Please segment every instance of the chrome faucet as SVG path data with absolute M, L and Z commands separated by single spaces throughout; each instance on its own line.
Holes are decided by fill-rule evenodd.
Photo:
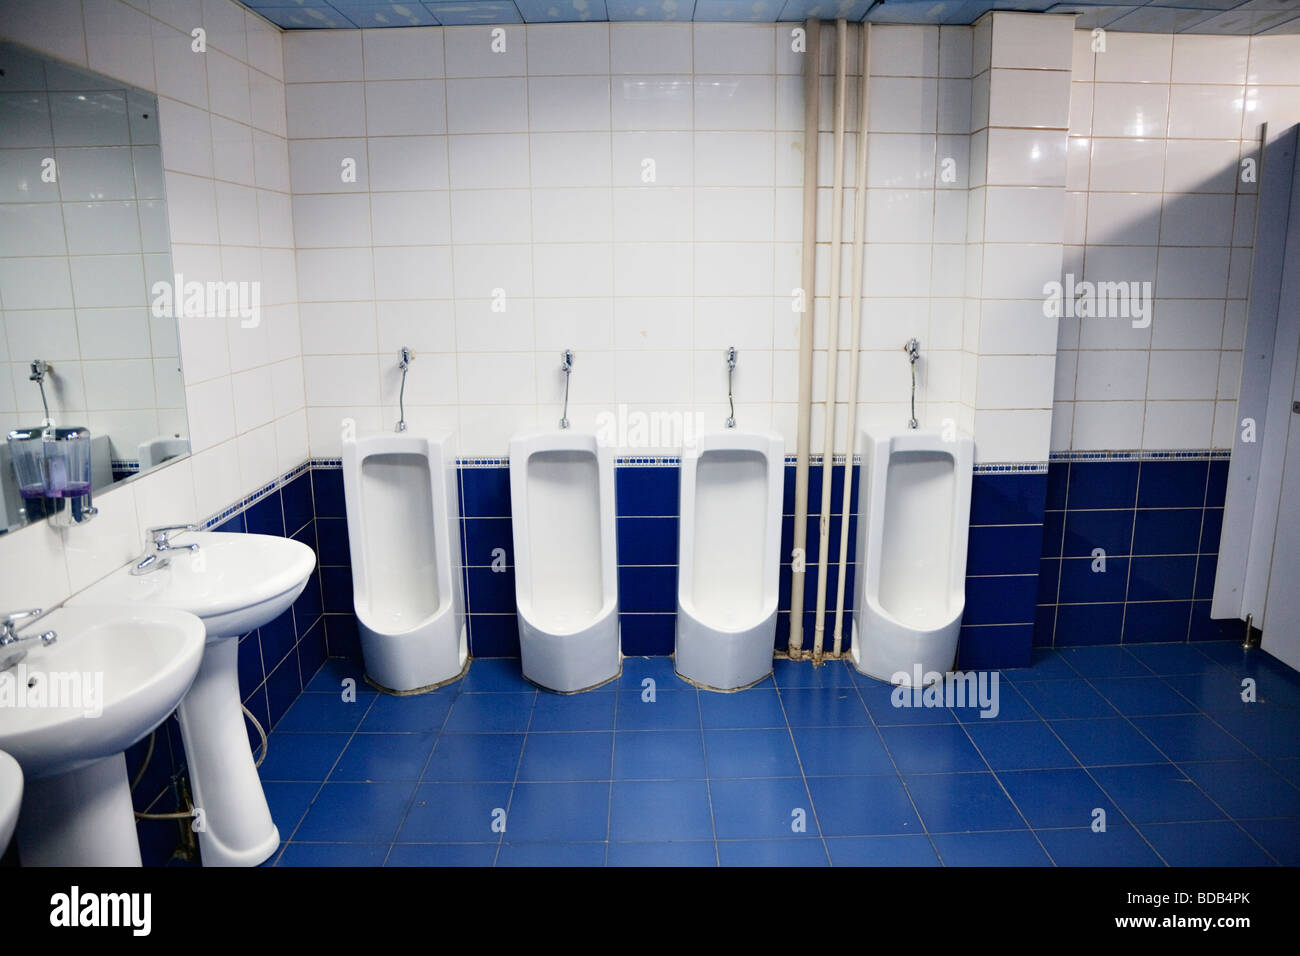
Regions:
M 12 651 L 2 650 L 18 644 L 39 640 L 42 646 L 46 646 L 57 641 L 57 632 L 50 630 L 28 636 L 19 636 L 18 631 L 24 626 L 23 622 L 31 623 L 43 616 L 45 612 L 39 608 L 11 612 L 0 619 L 0 671 L 6 670 L 20 662 L 27 655 L 27 649 Z
M 198 531 L 198 526 L 194 524 L 165 525 L 146 529 L 146 534 L 152 537 L 153 550 L 145 552 L 130 571 L 131 575 L 141 575 L 153 572 L 169 565 L 170 559 L 162 554 L 163 552 L 178 550 L 198 551 L 200 547 L 197 543 L 177 545 L 171 543 L 170 536 L 173 532 Z

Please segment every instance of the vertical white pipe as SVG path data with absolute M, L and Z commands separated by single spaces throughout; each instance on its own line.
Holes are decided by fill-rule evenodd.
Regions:
M 841 655 L 851 500 L 853 484 L 853 457 L 856 446 L 856 418 L 859 383 L 859 357 L 861 333 L 867 190 L 867 152 L 869 117 L 869 54 L 871 27 L 864 22 L 860 31 L 860 62 L 861 74 L 859 84 L 853 244 L 851 272 L 851 342 L 849 351 L 850 373 L 848 396 L 846 469 L 843 491 L 836 605 L 833 640 L 835 658 Z
M 822 659 L 825 627 L 824 623 L 829 557 L 829 525 L 831 508 L 838 355 L 838 340 L 841 258 L 841 237 L 843 226 L 843 191 L 847 56 L 847 22 L 840 18 L 836 23 L 836 64 L 833 112 L 834 169 L 831 202 L 832 208 L 831 225 L 829 313 L 826 406 L 825 410 L 817 592 L 813 655 L 814 663 Z
M 788 657 L 795 660 L 801 656 L 803 632 L 802 612 L 805 586 L 808 480 L 808 461 L 810 449 L 816 236 L 817 210 L 818 133 L 820 102 L 820 20 L 810 18 L 805 25 L 804 94 L 805 105 L 801 273 L 803 312 L 800 318 L 800 339 L 798 365 L 798 406 L 796 422 L 796 465 L 793 540 L 790 632 L 788 644 Z

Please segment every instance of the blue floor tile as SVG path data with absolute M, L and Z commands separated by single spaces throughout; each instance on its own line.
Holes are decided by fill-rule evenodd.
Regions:
M 1038 715 L 1011 682 L 999 679 L 995 685 L 991 685 L 990 691 L 997 696 L 990 706 L 981 705 L 978 698 L 951 709 L 960 722 L 979 724 L 993 721 L 1004 722 L 1039 719 Z
M 501 822 L 510 805 L 511 785 L 507 783 L 424 783 L 417 788 L 409 811 L 397 837 L 399 842 L 422 843 L 489 843 L 499 839 Z
M 1269 762 L 1274 770 L 1294 785 L 1300 788 L 1300 758 L 1275 758 Z
M 415 786 L 411 783 L 340 783 L 325 783 L 294 835 L 296 840 L 304 842 L 347 842 L 368 843 L 391 842 L 401 824 Z
M 1061 651 L 1048 648 L 1039 648 L 1032 652 L 1031 666 L 1023 668 L 1007 668 L 1002 671 L 1004 677 L 1009 679 L 1018 685 L 1023 682 L 1076 678 L 1079 673 L 1064 660 Z
M 538 694 L 529 731 L 539 732 L 558 731 L 585 731 L 610 730 L 613 726 L 618 695 L 611 693 L 586 693 L 572 695 Z
M 1166 759 L 1125 717 L 1074 720 L 1052 720 L 1050 725 L 1067 747 L 1085 767 L 1130 764 L 1159 763 Z
M 648 731 L 620 732 L 615 735 L 613 774 L 615 779 L 702 779 L 707 775 L 701 733 L 698 729 L 679 731 Z
M 1140 826 L 1141 831 L 1170 866 L 1254 866 L 1271 865 L 1274 861 L 1236 824 L 1228 822 L 1202 822 L 1195 823 L 1151 824 Z
M 528 729 L 536 694 L 506 693 L 474 693 L 459 695 L 444 728 L 446 733 L 521 733 Z
M 414 781 L 420 779 L 434 747 L 436 734 L 354 734 L 330 776 L 330 781 Z
M 897 774 L 878 776 L 809 777 L 807 783 L 814 802 L 821 831 L 825 836 L 857 836 L 917 833 L 921 832 L 920 822 Z
M 496 865 L 502 867 L 583 867 L 604 866 L 606 846 L 602 843 L 552 843 L 502 844 Z
M 1151 670 L 1119 644 L 1063 648 L 1060 656 L 1083 678 L 1102 678 L 1151 676 Z
M 1043 718 L 1049 720 L 1072 718 L 1094 718 L 1118 716 L 1118 712 L 1086 681 L 1077 679 L 1063 681 L 1018 682 L 1016 688 Z
M 804 773 L 809 776 L 825 776 L 892 773 L 895 768 L 874 727 L 851 727 L 795 728 L 793 732 L 800 762 Z
M 499 845 L 495 842 L 486 844 L 394 844 L 385 863 L 388 867 L 401 866 L 415 867 L 456 866 L 489 867 L 494 866 Z
M 1121 822 L 1114 806 L 1088 774 L 1080 769 L 1014 771 L 999 774 L 998 779 L 1033 829 L 1091 827 L 1095 821 L 1094 810 L 1104 810 L 1106 822 Z
M 1156 673 L 1163 676 L 1208 673 L 1218 672 L 1221 668 L 1219 664 L 1203 653 L 1196 645 L 1183 643 L 1145 644 L 1125 645 L 1128 652 Z
M 424 776 L 426 781 L 455 782 L 513 782 L 516 778 L 524 738 L 523 734 L 444 734 L 437 741 Z
M 923 707 L 899 706 L 897 700 L 911 700 L 910 691 L 901 691 L 896 696 L 894 687 L 865 677 L 871 684 L 859 684 L 859 692 L 873 721 L 881 727 L 892 726 L 947 724 L 956 723 L 956 718 L 947 707 Z
M 1289 758 L 1300 757 L 1300 712 L 1256 709 L 1259 705 L 1247 705 L 1247 711 L 1215 715 L 1218 722 L 1231 734 L 1257 755 L 1266 758 Z
M 1047 866 L 1052 862 L 1029 830 L 975 833 L 957 833 L 936 835 L 932 838 L 945 866 Z
M 1212 800 L 1234 819 L 1300 818 L 1300 791 L 1261 761 L 1253 758 L 1248 760 L 1202 763 L 1179 763 L 1180 769 L 1200 786 Z
M 908 790 L 928 833 L 943 833 L 1024 828 L 1026 824 L 1002 790 L 993 774 L 986 773 L 928 774 L 906 777 Z
M 517 658 L 476 658 L 471 662 L 467 675 L 459 682 L 462 693 L 500 692 L 535 692 L 536 688 L 524 678 Z
M 285 734 L 276 732 L 269 735 L 267 757 L 258 771 L 262 780 L 302 781 L 323 781 L 330 772 L 350 740 L 350 735 L 343 733 L 303 733 Z
M 319 783 L 287 782 L 263 782 L 262 786 L 274 823 L 279 831 L 282 840 L 289 840 L 303 817 L 320 787 Z
M 1176 766 L 1164 764 L 1093 768 L 1091 772 L 1098 783 L 1133 823 L 1193 822 L 1222 819 L 1223 815 Z
M 527 736 L 520 765 L 518 779 L 522 781 L 607 781 L 611 779 L 613 733 L 577 732 L 531 733 Z
M 1075 829 L 1039 830 L 1037 836 L 1058 866 L 1129 867 L 1162 866 L 1163 862 L 1135 829 L 1111 819 L 1104 832 L 1094 832 L 1091 828 Z
M 681 841 L 713 840 L 713 831 L 708 784 L 704 781 L 677 780 L 673 781 L 616 781 L 612 788 L 610 810 L 610 840 L 621 842 Z
M 382 866 L 389 850 L 388 843 L 373 844 L 345 843 L 318 843 L 314 844 L 288 844 L 276 865 L 284 867 L 372 867 Z
M 800 765 L 788 729 L 783 728 L 772 730 L 705 730 L 703 735 L 709 776 L 714 778 L 777 777 L 793 777 L 801 774 Z
M 351 679 L 359 687 L 364 686 L 364 670 L 358 663 L 348 658 L 332 657 L 326 659 L 317 671 L 307 682 L 304 691 L 340 694 L 344 688 L 343 681 Z
M 604 841 L 607 837 L 610 784 L 606 783 L 521 783 L 516 785 L 512 798 L 507 827 L 508 838 L 513 842 L 573 842 Z
M 777 687 L 783 690 L 794 688 L 845 688 L 854 686 L 850 665 L 841 661 L 829 661 L 821 667 L 815 667 L 804 661 L 791 661 L 787 659 L 777 659 L 774 664 L 774 680 Z
M 354 701 L 346 701 L 337 693 L 302 693 L 276 725 L 275 730 L 282 733 L 293 732 L 305 732 L 314 733 L 329 732 L 350 733 L 356 730 L 376 696 L 375 692 L 358 688 Z
M 816 867 L 829 865 L 825 847 L 821 839 L 785 839 L 719 842 L 717 846 L 721 867 Z
M 811 836 L 818 835 L 816 820 L 812 810 L 812 803 L 801 778 L 765 778 L 759 779 L 711 781 L 710 786 L 714 815 L 715 831 L 719 839 L 739 840 L 750 839 L 773 839 L 804 835 Z M 804 827 L 802 833 L 794 828 L 797 823 Z
M 1167 758 L 1175 762 L 1205 760 L 1238 759 L 1250 756 L 1244 747 L 1203 714 L 1148 717 L 1134 717 L 1132 722 Z
M 827 838 L 825 842 L 833 865 L 838 866 L 901 866 L 905 867 L 938 866 L 939 861 L 929 837 L 922 835 L 900 836 L 844 837 Z
M 716 846 L 712 841 L 700 842 L 609 843 L 607 862 L 609 866 L 649 867 L 714 867 L 718 866 Z
M 656 690 L 684 689 L 681 680 L 674 672 L 674 659 L 667 657 L 629 657 L 624 659 L 622 672 L 616 683 L 618 690 L 634 690 L 639 692 L 645 688 L 646 679 L 653 681 Z
M 1092 681 L 1095 688 L 1125 716 L 1143 716 L 1185 714 L 1196 712 L 1193 704 L 1158 677 L 1129 677 L 1125 678 L 1099 678 Z
M 1250 835 L 1279 863 L 1286 866 L 1300 866 L 1300 820 L 1293 819 L 1283 820 L 1248 820 L 1241 823 Z
M 931 772 L 940 773 L 987 770 L 986 764 L 971 742 L 962 726 L 953 723 L 949 725 L 890 727 L 881 728 L 884 741 L 895 761 L 898 769 L 902 774 Z
M 437 732 L 441 730 L 455 698 L 455 692 L 440 691 L 410 696 L 379 695 L 374 702 L 361 723 L 358 731 L 365 733 Z
M 703 727 L 710 729 L 735 728 L 774 728 L 787 726 L 778 693 L 774 690 L 753 689 L 734 693 L 701 692 L 699 699 L 700 712 Z
M 700 725 L 700 707 L 695 689 L 687 690 L 658 690 L 652 700 L 645 700 L 638 691 L 619 691 L 617 698 L 617 730 L 681 730 L 698 729 Z
M 1031 722 L 989 722 L 967 725 L 967 730 L 989 765 L 994 771 L 1075 767 L 1079 764 L 1060 742 L 1047 724 L 1039 719 Z
M 1165 676 L 1164 681 L 1202 711 L 1212 714 L 1222 712 L 1251 712 L 1251 708 L 1259 705 L 1242 702 L 1242 675 L 1219 669 L 1203 673 Z
M 819 727 L 865 725 L 870 723 L 870 718 L 856 689 L 851 687 L 830 687 L 826 688 L 802 688 L 783 690 L 780 695 L 790 727 Z

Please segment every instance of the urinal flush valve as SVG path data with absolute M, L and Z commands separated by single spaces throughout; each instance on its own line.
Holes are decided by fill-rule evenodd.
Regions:
M 919 426 L 916 416 L 916 365 L 919 359 L 920 345 L 918 338 L 913 337 L 903 344 L 903 349 L 907 355 L 911 370 L 911 414 L 908 424 L 910 429 L 916 430 Z
M 736 428 L 733 388 L 733 376 L 737 363 L 737 349 L 732 345 L 726 349 L 725 356 L 728 372 L 728 397 L 730 412 L 725 424 L 727 428 Z
M 569 397 L 569 384 L 574 362 L 574 353 L 570 348 L 562 351 L 562 359 L 561 370 L 565 377 L 563 405 L 562 416 L 559 423 L 560 429 L 568 429 L 570 424 L 567 415 L 567 409 Z
M 404 414 L 404 393 L 406 378 L 411 364 L 415 357 L 415 351 L 404 345 L 399 351 L 399 360 L 398 367 L 401 372 L 401 383 L 399 393 L 399 419 L 395 427 L 396 432 L 401 433 L 405 431 L 407 427 Z

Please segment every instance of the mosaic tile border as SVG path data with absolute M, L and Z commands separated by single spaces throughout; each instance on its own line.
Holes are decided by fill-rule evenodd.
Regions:
M 1161 460 L 1227 460 L 1231 458 L 1231 449 L 1189 449 L 1185 450 L 1105 450 L 1083 451 L 1064 450 L 1051 452 L 1049 458 L 1050 462 L 1126 461 Z

